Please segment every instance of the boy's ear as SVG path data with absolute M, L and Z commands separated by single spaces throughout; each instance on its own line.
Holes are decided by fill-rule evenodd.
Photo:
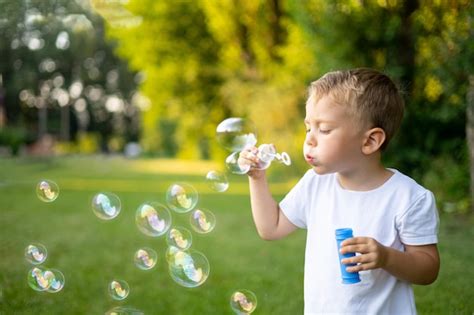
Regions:
M 367 155 L 371 154 L 379 150 L 386 138 L 385 131 L 381 128 L 377 127 L 375 128 L 369 129 L 365 134 L 364 140 L 362 146 L 362 152 Z

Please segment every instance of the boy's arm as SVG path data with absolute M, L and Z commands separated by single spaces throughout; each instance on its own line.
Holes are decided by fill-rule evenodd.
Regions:
M 253 147 L 249 147 L 242 151 L 239 158 L 239 164 L 243 165 L 247 164 L 251 166 L 251 170 L 247 173 L 249 180 L 250 194 L 253 219 L 260 237 L 266 240 L 276 240 L 284 237 L 298 228 L 288 220 L 281 210 L 278 204 L 273 198 L 270 191 L 265 172 L 266 171 L 255 168 L 260 162 L 257 156 L 257 148 Z
M 400 279 L 414 284 L 423 285 L 427 285 L 433 283 L 436 279 L 438 275 L 440 266 L 440 260 L 437 245 L 433 244 L 417 246 L 409 245 L 405 245 L 405 251 L 400 251 L 390 247 L 383 246 L 374 239 L 367 237 L 355 237 L 342 242 L 341 253 L 356 252 L 361 254 L 354 257 L 342 260 L 343 264 L 354 263 L 358 265 L 346 268 L 350 272 L 354 272 L 379 268 L 382 268 L 396 277 Z
M 249 180 L 252 214 L 259 236 L 263 239 L 268 240 L 274 240 L 282 238 L 286 236 L 298 228 L 288 220 L 272 196 L 268 184 L 266 177 L 264 175 L 256 178 L 249 175 Z

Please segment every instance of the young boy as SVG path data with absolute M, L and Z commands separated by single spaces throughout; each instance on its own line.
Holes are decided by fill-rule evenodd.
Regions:
M 397 170 L 384 167 L 381 162 L 381 154 L 399 127 L 403 116 L 404 102 L 396 86 L 386 75 L 371 69 L 353 69 L 351 70 L 330 72 L 311 84 L 306 105 L 306 136 L 303 148 L 305 159 L 311 167 L 295 186 L 279 204 L 272 198 L 264 171 L 257 168 L 259 162 L 256 147 L 247 148 L 240 154 L 239 163 L 250 164 L 249 179 L 252 213 L 259 235 L 266 240 L 275 240 L 286 236 L 298 228 L 307 229 L 304 290 L 305 294 L 305 314 L 333 314 L 337 313 L 378 314 L 417 314 L 411 284 L 428 285 L 436 280 L 440 264 L 437 243 L 438 216 L 433 194 Z M 346 269 L 350 272 L 359 272 L 361 281 L 355 284 L 342 284 L 335 234 L 336 228 L 353 228 L 354 237 L 343 242 L 341 246 L 341 253 L 358 253 L 354 257 L 341 260 L 345 264 L 357 264 Z

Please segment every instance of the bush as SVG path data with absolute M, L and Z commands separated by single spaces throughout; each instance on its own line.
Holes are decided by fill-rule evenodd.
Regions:
M 27 139 L 27 132 L 25 128 L 19 127 L 6 127 L 1 129 L 0 130 L 0 146 L 5 146 L 10 148 L 13 155 L 18 155 L 21 145 L 26 143 Z

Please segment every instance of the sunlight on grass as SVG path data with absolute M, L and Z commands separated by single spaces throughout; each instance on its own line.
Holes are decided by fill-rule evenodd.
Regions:
M 155 159 L 151 160 L 135 160 L 129 162 L 129 169 L 136 172 L 144 172 L 156 174 L 169 174 L 192 175 L 198 175 L 207 174 L 208 171 L 213 170 L 218 170 L 223 171 L 224 169 L 217 162 L 213 161 L 191 160 L 163 159 Z

